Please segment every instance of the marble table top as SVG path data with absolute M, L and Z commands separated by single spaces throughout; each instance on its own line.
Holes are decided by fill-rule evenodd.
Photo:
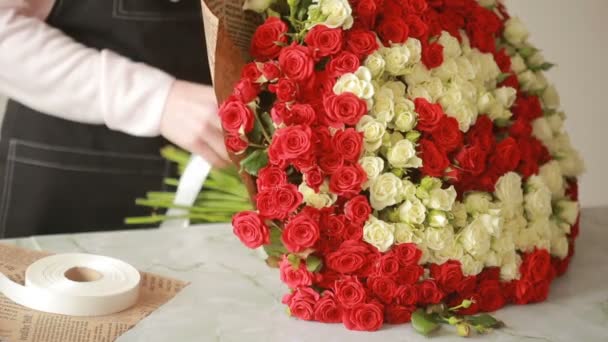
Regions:
M 330 325 L 299 321 L 287 316 L 280 299 L 287 289 L 280 283 L 277 270 L 267 268 L 259 252 L 245 249 L 233 235 L 228 225 L 206 225 L 174 230 L 145 230 L 36 237 L 8 241 L 25 247 L 60 252 L 83 252 L 107 255 L 125 260 L 139 269 L 190 281 L 190 285 L 173 299 L 118 339 L 119 342 L 143 341 L 335 341 L 423 341 L 427 340 L 414 332 L 410 325 L 388 326 L 375 333 L 348 332 L 342 325 Z M 494 314 L 507 324 L 507 328 L 480 337 L 489 341 L 608 341 L 608 207 L 583 210 L 580 238 L 577 243 L 577 252 L 568 274 L 554 282 L 548 301 L 542 304 L 507 307 Z M 431 341 L 461 341 L 448 327 Z

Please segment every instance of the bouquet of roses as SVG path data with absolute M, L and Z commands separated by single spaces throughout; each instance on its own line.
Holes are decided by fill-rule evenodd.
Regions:
M 559 111 L 559 97 L 542 73 L 552 67 L 527 40 L 528 34 L 519 19 L 510 17 L 502 3 L 492 0 L 246 0 L 245 7 L 260 12 L 264 18 L 251 39 L 249 52 L 253 60 L 242 67 L 240 77 L 218 111 L 226 134 L 226 144 L 240 166 L 257 210 L 240 212 L 232 218 L 234 232 L 247 248 L 265 248 L 269 264 L 280 268 L 280 278 L 291 289 L 284 299 L 291 315 L 300 319 L 344 324 L 348 329 L 374 331 L 385 323 L 398 324 L 412 321 L 415 329 L 426 335 L 441 323 L 455 325 L 462 336 L 474 329 L 483 332 L 501 324 L 489 316 L 475 314 L 496 311 L 508 303 L 525 304 L 546 300 L 552 280 L 566 271 L 578 232 L 577 178 L 584 166 L 563 129 L 564 114 Z

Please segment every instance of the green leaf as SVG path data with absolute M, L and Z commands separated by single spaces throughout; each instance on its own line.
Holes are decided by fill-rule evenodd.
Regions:
M 280 257 L 288 252 L 287 251 L 283 244 L 281 240 L 281 235 L 282 233 L 280 229 L 276 228 L 270 228 L 270 243 L 264 246 L 264 249 L 268 256 Z
M 467 316 L 465 319 L 471 324 L 477 326 L 481 326 L 487 328 L 499 328 L 504 326 L 504 323 L 501 321 L 488 314 L 479 314 L 481 315 L 471 316 Z
M 531 70 L 535 72 L 538 71 L 547 71 L 551 69 L 551 68 L 555 66 L 553 63 L 546 62 L 542 64 L 537 66 L 531 66 L 530 69 Z
M 415 330 L 422 335 L 427 336 L 431 333 L 439 328 L 439 324 L 434 320 L 432 316 L 425 313 L 423 309 L 419 309 L 413 313 L 411 319 L 412 325 Z
M 310 255 L 306 260 L 306 266 L 308 271 L 313 273 L 318 271 L 321 269 L 322 265 L 322 260 L 314 255 Z
M 253 143 L 258 145 L 262 144 L 264 140 L 263 129 L 264 129 L 261 122 L 259 120 L 255 120 L 254 122 L 254 126 L 252 131 L 247 134 L 249 141 Z
M 287 259 L 290 263 L 293 269 L 299 269 L 301 262 L 301 260 L 297 255 L 293 254 L 289 254 L 287 258 Z
M 251 175 L 257 176 L 259 170 L 264 167 L 268 164 L 268 155 L 266 150 L 256 150 L 250 154 L 244 159 L 240 162 L 241 168 Z
M 497 78 L 497 82 L 500 83 L 501 83 L 507 79 L 507 78 L 511 76 L 511 73 L 501 73 Z
M 526 46 L 528 47 L 523 47 L 518 49 L 518 52 L 522 57 L 527 59 L 533 55 L 539 50 L 535 48 L 530 46 Z
M 275 126 L 271 116 L 268 112 L 263 112 L 260 116 L 260 118 L 264 127 L 268 133 L 272 136 L 274 134 L 275 130 Z
M 281 14 L 277 12 L 272 9 L 268 8 L 266 11 L 267 16 L 270 17 L 275 17 L 280 18 Z

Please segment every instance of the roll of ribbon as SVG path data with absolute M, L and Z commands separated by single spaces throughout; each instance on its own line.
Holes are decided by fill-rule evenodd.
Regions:
M 138 299 L 141 276 L 139 272 L 132 266 L 120 260 L 104 256 L 74 253 L 49 256 L 38 260 L 27 268 L 25 276 L 25 286 L 14 282 L 0 272 L 0 292 L 16 303 L 35 310 L 53 313 L 77 316 L 98 316 L 110 314 L 122 311 L 134 305 Z

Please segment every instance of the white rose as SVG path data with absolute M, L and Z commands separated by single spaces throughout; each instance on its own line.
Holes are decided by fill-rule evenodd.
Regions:
M 560 197 L 564 196 L 565 192 L 565 185 L 564 180 L 558 160 L 553 160 L 545 164 L 540 167 L 539 175 L 542 179 L 544 183 L 550 190 L 554 197 Z
M 410 199 L 415 197 L 417 189 L 416 190 L 416 185 L 414 184 L 410 181 L 406 179 L 402 179 L 402 197 L 405 199 Z
M 410 52 L 409 48 L 405 45 L 401 44 L 396 44 L 388 48 L 381 49 L 380 53 L 382 54 L 384 59 L 386 63 L 385 69 L 387 73 L 394 76 L 398 76 L 407 74 L 412 69 L 408 68 L 410 60 Z
M 451 58 L 455 58 L 461 55 L 462 53 L 460 46 L 460 42 L 450 34 L 446 31 L 442 31 L 440 38 L 439 37 L 438 43 L 442 45 L 444 49 L 443 50 L 445 59 Z
M 516 98 L 517 92 L 514 88 L 510 87 L 503 86 L 494 90 L 494 95 L 496 100 L 499 104 L 505 108 L 509 108 L 513 106 L 514 103 Z
M 464 203 L 466 207 L 468 213 L 472 214 L 479 213 L 486 213 L 490 209 L 492 197 L 489 193 L 481 192 L 470 192 L 465 198 Z
M 541 51 L 536 51 L 533 55 L 527 58 L 528 65 L 532 67 L 539 67 L 543 65 L 546 61 L 544 56 Z
M 551 142 L 553 139 L 553 131 L 550 126 L 548 121 L 546 117 L 541 117 L 536 119 L 532 122 L 533 136 L 543 142 Z
M 479 112 L 486 113 L 494 106 L 495 102 L 496 102 L 493 94 L 489 92 L 483 92 L 485 93 L 481 93 L 477 100 L 477 108 Z
M 557 257 L 561 259 L 563 259 L 567 257 L 569 253 L 569 244 L 568 239 L 564 234 L 562 237 L 556 238 L 551 241 L 551 249 L 550 251 L 552 255 Z
M 362 99 L 368 100 L 373 98 L 374 94 L 374 88 L 372 83 L 371 72 L 366 67 L 362 66 L 354 73 L 348 73 L 341 76 L 336 82 L 333 89 L 335 94 L 340 94 L 346 92 L 352 93 Z
M 441 264 L 445 263 L 449 260 L 460 260 L 464 255 L 464 250 L 461 244 L 456 241 L 452 239 L 451 242 L 446 244 L 445 248 L 441 250 L 433 252 L 434 259 L 436 263 Z
M 527 70 L 528 69 L 525 61 L 519 54 L 515 54 L 515 55 L 511 57 L 511 67 L 513 71 L 517 74 L 521 73 Z
M 488 54 L 480 54 L 479 57 L 481 67 L 480 71 L 477 75 L 477 79 L 484 82 L 496 79 L 500 74 L 501 72 L 492 54 L 486 53 Z
M 514 172 L 509 172 L 500 177 L 496 184 L 495 189 L 495 194 L 498 199 L 506 205 L 518 206 L 522 204 L 524 199 L 523 195 L 522 184 L 522 180 L 520 175 Z
M 262 13 L 268 9 L 273 2 L 274 4 L 274 0 L 245 0 L 244 4 L 243 5 L 243 10 L 249 10 L 254 11 L 258 13 Z
M 405 133 L 412 130 L 416 124 L 416 114 L 413 112 L 400 111 L 395 115 L 394 122 L 395 128 L 400 131 Z M 397 103 L 396 106 L 400 106 Z
M 416 234 L 416 230 L 409 224 L 405 223 L 394 223 L 395 229 L 394 235 L 396 244 L 411 243 L 418 243 L 423 240 Z
M 499 210 L 494 209 L 490 209 L 488 214 L 482 214 L 478 216 L 475 220 L 479 220 L 482 225 L 484 226 L 488 233 L 493 236 L 498 238 L 501 236 L 503 224 L 503 219 Z
M 468 214 L 467 216 L 466 206 L 462 203 L 458 201 L 457 201 L 453 203 L 452 210 L 451 212 L 453 216 L 452 221 L 452 225 L 458 228 L 464 227 L 467 223 Z
M 416 150 L 414 144 L 410 140 L 404 139 L 399 141 L 390 148 L 387 154 L 387 158 L 389 162 L 393 167 L 398 168 L 418 168 L 422 166 L 422 160 L 416 156 Z
M 477 73 L 475 69 L 469 59 L 465 56 L 461 56 L 461 57 L 456 58 L 456 63 L 458 67 L 459 72 L 459 76 L 468 81 L 475 79 Z
M 384 122 L 389 122 L 393 120 L 394 114 L 394 103 L 393 98 L 394 96 L 392 90 L 387 88 L 381 88 L 378 93 L 374 96 L 374 104 L 371 111 L 374 117 L 378 120 Z
M 478 261 L 477 259 L 472 256 L 468 254 L 464 254 L 462 258 L 460 260 L 463 273 L 466 276 L 473 276 L 477 275 L 482 272 L 484 266 L 483 262 Z
M 391 173 L 384 173 L 376 178 L 371 184 L 370 189 L 370 205 L 376 210 L 381 210 L 389 206 L 397 204 L 401 196 L 403 183 L 401 181 L 398 177 Z
M 543 104 L 544 104 L 546 108 L 555 110 L 555 109 L 559 108 L 560 104 L 560 98 L 558 93 L 557 90 L 554 85 L 549 85 L 544 91 L 542 95 Z
M 441 79 L 437 77 L 433 77 L 423 84 L 425 88 L 430 95 L 434 101 L 439 98 L 444 94 L 445 89 L 443 83 Z
M 386 65 L 385 61 L 381 54 L 377 50 L 375 52 L 368 56 L 364 62 L 364 66 L 368 68 L 371 73 L 373 78 L 379 78 L 384 72 Z
M 516 46 L 520 45 L 526 41 L 529 35 L 529 33 L 525 27 L 520 19 L 516 17 L 511 17 L 505 24 L 504 36 L 508 42 Z
M 517 75 L 519 83 L 522 85 L 522 90 L 527 91 L 537 90 L 536 89 L 538 82 L 536 76 L 536 75 L 532 70 L 527 70 Z
M 462 92 L 458 89 L 454 87 L 449 87 L 443 94 L 439 100 L 440 105 L 443 107 L 444 111 L 448 108 L 457 106 L 463 101 L 463 97 Z
M 515 251 L 515 244 L 513 238 L 513 234 L 509 233 L 503 233 L 500 238 L 498 238 L 492 239 L 491 248 L 493 250 L 501 254 L 511 251 Z
M 369 152 L 375 152 L 382 144 L 382 139 L 386 131 L 386 124 L 377 120 L 373 117 L 368 115 L 364 115 L 356 126 L 356 130 L 363 133 L 364 143 L 365 150 Z
M 413 38 L 408 38 L 408 39 L 405 44 L 407 47 L 410 53 L 410 57 L 409 62 L 412 66 L 419 63 L 421 61 L 422 53 L 422 46 L 421 42 L 417 39 Z
M 431 73 L 422 62 L 414 65 L 410 73 L 405 76 L 406 81 L 409 86 L 413 86 L 421 83 L 426 82 L 431 78 Z
M 399 206 L 398 211 L 400 220 L 405 223 L 416 224 L 421 224 L 425 221 L 426 217 L 426 208 L 421 201 L 416 198 L 409 198 Z
M 505 219 L 503 226 L 503 231 L 510 233 L 514 238 L 518 234 L 521 229 L 525 229 L 528 223 L 528 222 L 523 213 L 523 207 L 520 207 L 519 212 L 511 218 Z
M 426 83 L 421 83 L 423 84 L 417 84 L 407 88 L 407 93 L 410 98 L 423 98 L 430 102 L 434 102 L 434 100 L 430 93 L 426 87 Z
M 555 135 L 556 134 L 561 133 L 563 129 L 564 120 L 565 114 L 562 112 L 552 115 L 548 116 L 547 119 L 548 124 Z
M 406 85 L 403 82 L 399 81 L 388 81 L 382 85 L 382 88 L 389 89 L 392 93 L 394 98 L 402 98 L 405 94 L 406 89 Z
M 367 182 L 364 184 L 363 189 L 367 189 L 370 183 L 374 181 L 382 172 L 384 168 L 384 161 L 382 158 L 374 156 L 367 156 L 360 158 L 359 163 L 367 175 Z
M 432 210 L 429 212 L 428 219 L 428 223 L 431 227 L 438 228 L 443 228 L 447 226 L 449 222 L 446 212 L 439 210 Z
M 467 132 L 472 124 L 477 120 L 478 113 L 477 110 L 476 105 L 468 104 L 463 102 L 453 107 L 447 108 L 446 112 L 449 116 L 453 117 L 458 121 L 460 130 L 463 132 Z
M 496 251 L 490 250 L 485 256 L 483 260 L 485 268 L 486 267 L 500 267 L 502 263 L 502 256 L 498 253 Z
M 448 189 L 434 188 L 429 193 L 429 198 L 423 202 L 428 207 L 432 209 L 437 209 L 445 211 L 451 211 L 457 195 L 455 188 L 451 185 Z
M 563 154 L 559 160 L 560 166 L 565 177 L 576 177 L 581 175 L 585 170 L 585 166 L 584 161 L 576 150 L 570 149 Z
M 350 29 L 353 23 L 352 10 L 347 0 L 317 0 L 308 8 L 309 20 L 312 26 L 322 24 L 330 28 L 336 28 L 341 27 L 345 29 Z
M 559 217 L 570 225 L 574 225 L 575 224 L 579 214 L 579 204 L 576 202 L 568 200 L 561 200 L 557 202 L 558 217 Z
M 529 219 L 548 218 L 552 213 L 551 192 L 539 176 L 531 176 L 528 181 L 528 186 L 532 188 L 524 197 L 525 203 L 525 209 Z
M 482 258 L 486 254 L 487 254 L 491 247 L 491 237 L 487 229 L 484 225 L 484 221 L 478 217 L 474 219 L 471 223 L 462 230 L 460 240 L 465 250 L 475 257 Z
M 309 187 L 303 182 L 298 188 L 299 192 L 303 195 L 303 201 L 308 205 L 315 208 L 319 209 L 332 206 L 337 199 L 337 195 L 333 194 L 328 191 L 321 191 L 318 193 L 313 189 Z
M 432 70 L 432 74 L 444 82 L 448 82 L 452 77 L 457 76 L 459 72 L 457 62 L 452 58 L 446 60 L 438 67 Z
M 370 218 L 365 224 L 363 230 L 363 240 L 370 244 L 374 246 L 381 252 L 385 252 L 393 245 L 394 241 L 394 233 L 395 229 L 394 225 L 383 221 L 378 219 L 371 215 Z
M 431 250 L 435 251 L 439 251 L 444 249 L 449 246 L 453 243 L 454 236 L 453 229 L 448 226 L 444 228 L 439 228 L 427 227 L 424 232 L 424 242 L 425 246 Z
M 521 258 L 517 253 L 513 251 L 513 252 L 505 254 L 501 257 L 503 262 L 500 271 L 501 280 L 505 281 L 509 281 L 519 279 L 520 275 L 519 270 L 522 262 Z

